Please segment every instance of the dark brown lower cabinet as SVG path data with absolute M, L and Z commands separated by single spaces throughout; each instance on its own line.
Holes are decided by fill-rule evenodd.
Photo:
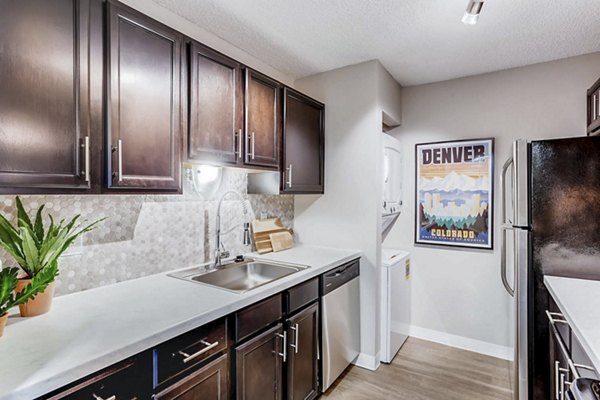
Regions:
M 285 343 L 285 336 L 282 324 L 277 325 L 236 348 L 236 395 L 238 400 L 278 400 L 282 398 L 282 377 Z
M 140 400 L 148 398 L 149 394 L 151 370 L 147 367 L 150 365 L 150 359 L 142 356 L 131 359 L 120 363 L 96 374 L 83 379 L 67 388 L 51 394 L 42 397 L 43 399 L 56 400 L 69 399 L 67 400 L 92 399 Z
M 317 397 L 319 393 L 318 376 L 318 352 L 319 344 L 318 339 L 319 329 L 319 309 L 317 303 L 302 311 L 287 320 L 287 336 L 289 340 L 287 363 L 287 400 L 302 400 L 313 399 Z
M 170 400 L 174 399 L 183 400 L 225 400 L 229 398 L 228 389 L 228 375 L 229 365 L 227 353 L 200 369 L 192 373 L 170 387 L 154 396 L 154 400 Z

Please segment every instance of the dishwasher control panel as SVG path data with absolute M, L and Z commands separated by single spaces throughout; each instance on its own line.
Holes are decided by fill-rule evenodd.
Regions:
M 331 270 L 324 274 L 323 273 L 321 285 L 322 295 L 324 296 L 360 275 L 359 259 L 357 259 L 342 265 Z

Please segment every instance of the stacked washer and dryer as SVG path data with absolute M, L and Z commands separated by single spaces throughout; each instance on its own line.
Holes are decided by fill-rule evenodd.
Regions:
M 398 249 L 382 247 L 381 256 L 381 330 L 381 361 L 385 363 L 391 362 L 409 336 L 411 287 L 410 282 L 410 256 L 408 252 Z M 381 214 L 382 232 L 382 243 L 390 232 L 400 214 L 402 205 L 402 191 L 403 169 L 400 141 L 383 132 L 383 205 Z

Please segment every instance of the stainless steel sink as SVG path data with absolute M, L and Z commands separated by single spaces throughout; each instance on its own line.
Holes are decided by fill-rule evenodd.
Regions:
M 205 272 L 199 272 L 199 268 L 193 268 L 169 274 L 169 276 L 208 285 L 237 293 L 242 293 L 308 268 L 307 267 L 287 264 L 282 264 L 250 260 L 244 262 L 225 264 L 221 268 Z

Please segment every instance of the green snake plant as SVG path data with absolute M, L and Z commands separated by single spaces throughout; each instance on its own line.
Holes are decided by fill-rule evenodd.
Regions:
M 47 285 L 53 281 L 58 274 L 58 259 L 78 237 L 94 228 L 102 219 L 94 222 L 80 229 L 76 229 L 76 224 L 80 217 L 78 214 L 66 223 L 64 219 L 57 223 L 51 215 L 47 216 L 51 222 L 45 230 L 42 214 L 45 205 L 40 206 L 35 215 L 33 222 L 26 212 L 18 195 L 16 199 L 17 215 L 17 225 L 13 226 L 5 217 L 0 214 L 0 246 L 5 249 L 8 254 L 13 257 L 23 271 L 27 274 L 27 278 L 32 279 L 32 284 Z M 41 274 L 44 279 L 34 279 Z

